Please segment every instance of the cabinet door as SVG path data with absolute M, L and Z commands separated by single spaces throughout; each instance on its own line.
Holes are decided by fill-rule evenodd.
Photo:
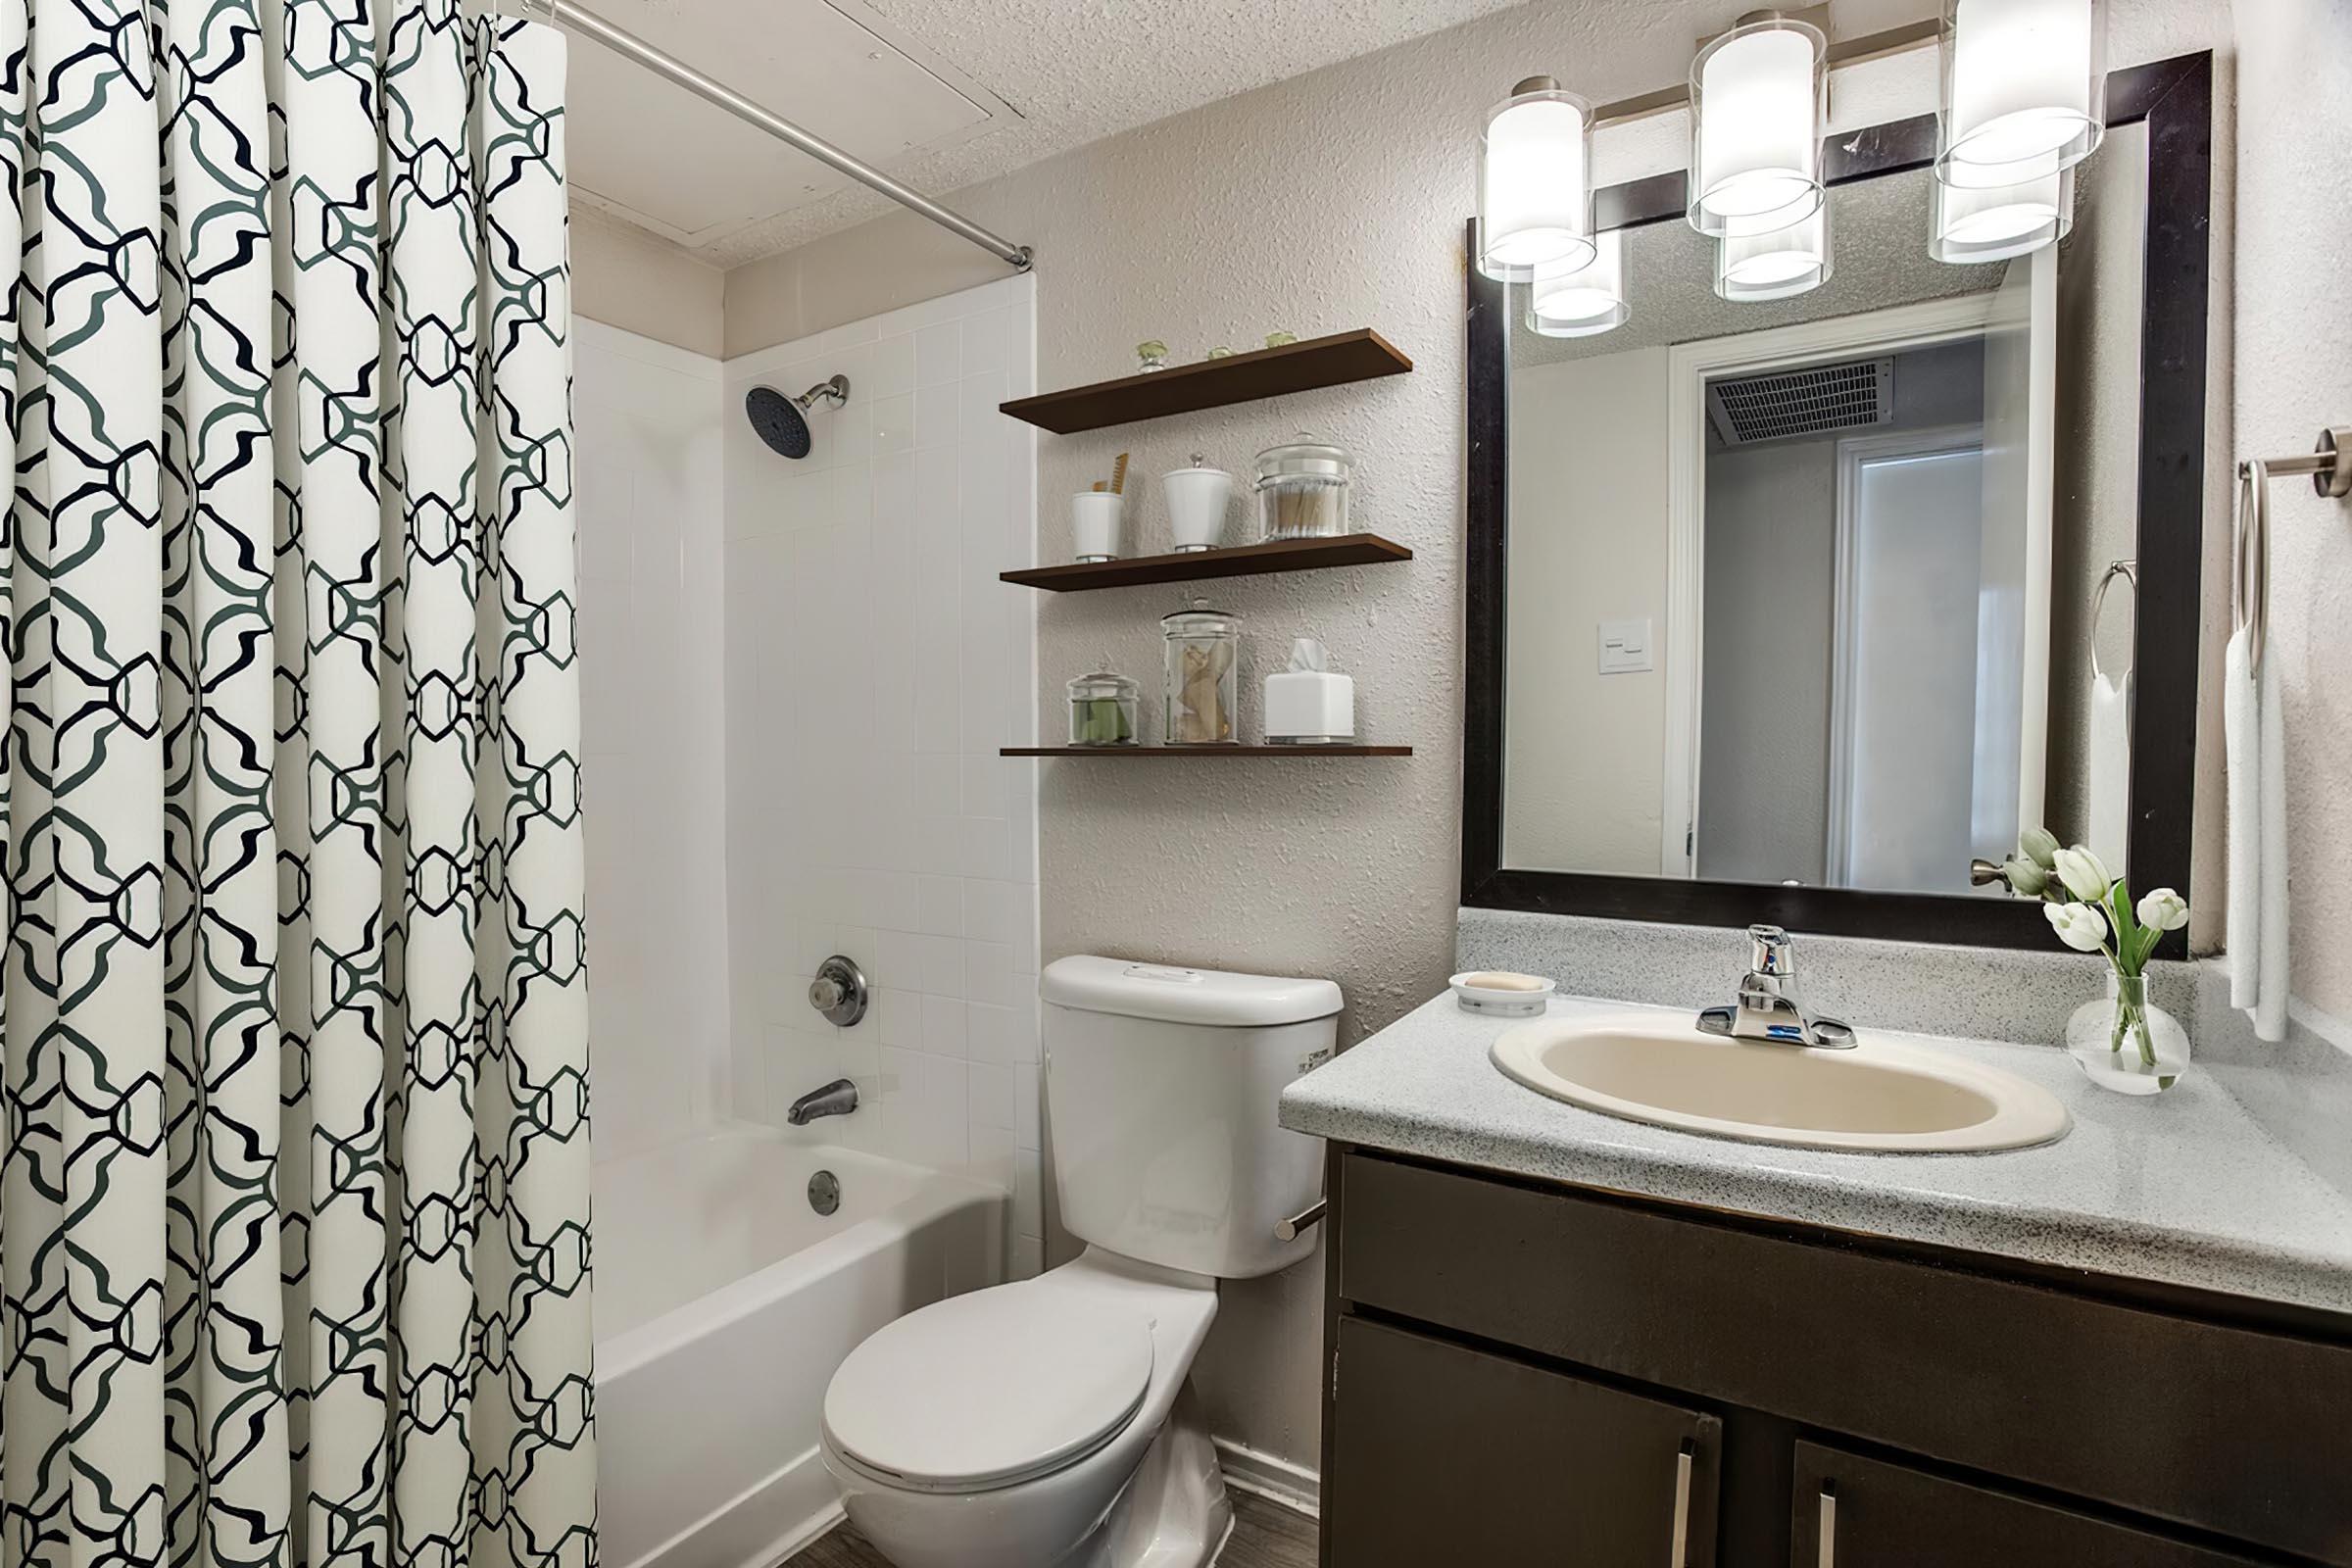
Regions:
M 1989 1564 L 2074 1568 L 2248 1568 L 2267 1559 L 2186 1544 L 2113 1522 L 1807 1443 L 1796 1445 L 1790 1568 L 1983 1568 Z
M 1426 1568 L 1446 1563 L 1497 1568 L 1709 1568 L 1714 1562 L 1720 1422 L 1713 1416 L 1362 1320 L 1344 1317 L 1337 1329 L 1332 1450 L 1327 1463 L 1324 1524 L 1335 1568 Z

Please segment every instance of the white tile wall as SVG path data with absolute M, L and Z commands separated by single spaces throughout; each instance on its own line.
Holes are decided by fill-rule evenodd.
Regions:
M 727 838 L 736 1114 L 778 1124 L 793 1098 L 838 1075 L 859 1082 L 860 1109 L 814 1129 L 830 1140 L 1000 1183 L 1016 1195 L 1012 1259 L 1033 1273 L 1042 1257 L 1035 762 L 999 758 L 999 747 L 1034 741 L 1034 614 L 999 571 L 1034 560 L 1034 432 L 997 413 L 998 403 L 1034 390 L 1034 281 L 1015 277 L 726 362 L 725 456 Z M 853 383 L 847 408 L 811 415 L 813 453 L 798 463 L 769 453 L 735 413 L 752 385 L 797 393 L 838 372 Z M 805 1002 L 813 966 L 833 951 L 858 960 L 877 990 L 871 1012 L 853 1029 L 833 1029 Z
M 573 350 L 590 982 L 596 1156 L 614 1158 L 680 1137 L 723 1114 L 728 1102 L 723 768 L 722 636 L 708 608 L 718 603 L 722 533 L 720 362 L 575 317 Z

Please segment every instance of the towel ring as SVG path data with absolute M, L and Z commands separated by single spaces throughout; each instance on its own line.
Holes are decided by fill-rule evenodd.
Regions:
M 2136 621 L 2138 589 L 2135 561 L 2118 560 L 2109 564 L 2097 582 L 2092 599 L 2087 638 L 2089 644 L 2091 667 L 2094 678 L 2104 678 L 2098 660 L 2098 636 L 2104 605 L 2111 586 L 2119 577 L 2126 581 L 2132 591 L 2134 625 Z
M 2341 500 L 2352 497 L 2352 425 L 2323 428 L 2310 455 L 2241 461 L 2237 468 L 2240 484 L 2238 512 L 2232 534 L 2231 586 L 2232 628 L 2246 628 L 2249 670 L 2259 670 L 2267 637 L 2270 552 L 2269 484 L 2272 477 L 2309 475 L 2320 498 Z

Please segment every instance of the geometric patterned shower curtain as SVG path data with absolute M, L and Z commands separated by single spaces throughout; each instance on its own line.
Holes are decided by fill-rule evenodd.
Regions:
M 14 460 L 0 465 L 0 608 L 9 676 L 0 792 L 8 926 L 0 1006 L 0 1568 L 592 1565 L 595 1560 L 586 1045 L 561 37 L 542 24 L 466 19 L 453 0 L 0 0 L 0 389 Z

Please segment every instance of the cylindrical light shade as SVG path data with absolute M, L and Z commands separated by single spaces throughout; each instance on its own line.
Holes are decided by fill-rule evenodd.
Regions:
M 1825 38 L 1817 28 L 1792 19 L 1774 17 L 1738 25 L 1711 42 L 1695 57 L 1690 77 L 1692 144 L 1688 217 L 1697 231 L 1716 237 L 1766 219 L 1780 224 L 1792 224 L 1819 208 L 1823 199 L 1821 142 L 1826 97 Z
M 1944 0 L 1942 38 L 1943 89 L 1937 164 L 1938 178 L 1946 184 L 1976 189 L 2008 187 L 2054 174 L 2095 151 L 2103 134 L 2105 112 L 2104 45 L 2105 20 L 2102 0 Z
M 1934 183 L 1932 255 L 1938 261 L 1959 264 L 1993 262 L 2021 256 L 2058 242 L 2072 229 L 2074 174 L 2071 170 L 2013 186 L 1979 190 Z
M 1482 139 L 1480 270 L 1499 281 L 1529 281 L 1539 267 L 1582 263 L 1592 256 L 1591 193 L 1589 188 L 1591 112 L 1584 99 L 1562 90 L 1547 76 L 1522 81 L 1512 95 L 1489 114 Z
M 1580 268 L 1557 267 L 1539 270 L 1531 283 L 1527 325 L 1532 332 L 1552 337 L 1577 337 L 1606 332 L 1629 319 L 1623 277 L 1623 230 L 1613 229 L 1597 234 L 1593 259 Z
M 1766 301 L 1789 297 L 1815 289 L 1830 278 L 1833 265 L 1828 208 L 1824 205 L 1792 224 L 1781 228 L 1724 235 L 1717 241 L 1715 291 L 1723 299 L 1736 302 Z

